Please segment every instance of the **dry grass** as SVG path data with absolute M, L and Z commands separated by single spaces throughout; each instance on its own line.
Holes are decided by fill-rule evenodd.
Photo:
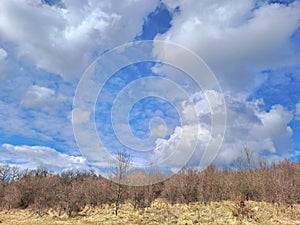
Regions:
M 53 210 L 49 210 L 45 215 L 41 217 L 27 210 L 22 210 L 0 211 L 0 218 L 1 224 L 14 225 L 38 225 L 43 224 L 47 225 L 58 224 L 66 225 L 85 224 L 103 225 L 108 224 L 166 224 L 228 224 L 261 224 L 266 225 L 285 224 L 287 225 L 300 224 L 300 205 L 292 207 L 273 205 L 268 203 L 250 202 L 245 202 L 248 210 L 245 215 L 236 215 L 237 206 L 235 202 L 226 201 L 222 202 L 214 202 L 206 206 L 198 203 L 188 204 L 179 204 L 171 205 L 161 200 L 156 200 L 151 207 L 144 210 L 134 210 L 130 204 L 123 205 L 118 216 L 114 215 L 114 207 L 107 205 L 102 208 L 91 208 L 87 207 L 78 215 L 70 219 L 65 215 L 60 215 Z

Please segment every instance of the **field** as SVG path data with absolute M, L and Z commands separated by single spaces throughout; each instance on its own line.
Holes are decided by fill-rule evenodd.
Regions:
M 274 205 L 269 203 L 255 202 L 251 201 L 245 202 L 245 206 L 241 207 L 237 202 L 228 201 L 218 202 L 213 202 L 206 206 L 198 203 L 184 204 L 176 204 L 172 205 L 158 199 L 149 207 L 144 210 L 136 210 L 132 208 L 131 203 L 123 204 L 118 216 L 114 216 L 114 209 L 112 205 L 106 205 L 101 208 L 91 208 L 87 207 L 76 216 L 69 218 L 64 214 L 60 215 L 51 208 L 48 212 L 41 216 L 27 209 L 25 210 L 16 209 L 8 211 L 4 210 L 0 212 L 0 223 L 10 225 L 38 225 L 43 224 L 47 225 L 58 224 L 64 225 L 87 224 L 101 225 L 110 224 L 170 224 L 217 224 L 221 225 L 226 224 L 240 224 L 285 225 L 300 224 L 300 204 L 293 207 Z

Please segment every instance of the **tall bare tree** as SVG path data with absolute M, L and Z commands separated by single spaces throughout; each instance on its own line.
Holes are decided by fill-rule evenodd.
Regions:
M 124 195 L 126 191 L 127 186 L 126 185 L 129 171 L 131 163 L 131 158 L 127 151 L 123 150 L 123 151 L 118 152 L 116 159 L 117 159 L 117 163 L 112 169 L 113 180 L 116 184 L 116 189 L 114 197 L 115 207 L 115 215 L 119 215 L 118 214 L 120 208 L 120 205 L 124 199 Z

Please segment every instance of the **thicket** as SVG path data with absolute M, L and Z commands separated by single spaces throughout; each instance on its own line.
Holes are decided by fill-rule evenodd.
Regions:
M 200 172 L 194 169 L 185 169 L 163 182 L 148 186 L 125 186 L 117 182 L 113 182 L 95 174 L 93 171 L 80 171 L 72 170 L 58 174 L 52 173 L 43 168 L 39 168 L 35 170 L 24 170 L 6 165 L 0 165 L 0 208 L 8 210 L 14 208 L 29 209 L 33 210 L 41 215 L 51 208 L 61 213 L 65 213 L 71 216 L 75 215 L 82 210 L 85 206 L 96 207 L 102 207 L 106 204 L 117 204 L 119 209 L 123 202 L 130 202 L 135 209 L 143 209 L 150 206 L 152 201 L 158 198 L 162 198 L 172 204 L 179 203 L 187 203 L 196 202 L 208 204 L 212 201 L 217 201 L 230 200 L 235 201 L 238 199 L 270 202 L 276 204 L 286 204 L 290 206 L 300 203 L 300 165 L 286 160 L 279 163 L 268 166 L 264 163 L 259 163 L 255 166 L 247 166 L 242 166 L 242 163 L 237 161 L 234 169 L 220 169 L 213 165 L 209 166 L 206 170 Z M 146 175 L 142 173 L 130 174 L 134 176 L 140 176 L 142 180 Z M 118 190 L 122 190 L 121 196 Z

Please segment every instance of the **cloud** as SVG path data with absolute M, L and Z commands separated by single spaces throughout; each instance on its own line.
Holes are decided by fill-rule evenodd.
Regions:
M 195 152 L 197 152 L 197 160 L 199 165 L 201 157 L 200 155 L 203 155 L 206 146 L 210 138 L 210 131 L 196 124 L 192 125 L 186 125 L 182 127 L 176 127 L 172 135 L 171 134 L 169 139 L 157 139 L 155 149 L 153 150 L 153 154 L 151 158 L 152 163 L 158 163 L 165 166 L 171 168 L 175 167 L 176 168 L 185 166 L 191 159 Z
M 300 120 L 300 103 L 297 103 L 296 106 L 295 118 L 296 120 Z
M 261 157 L 267 156 L 270 162 L 274 157 L 285 158 L 289 156 L 288 151 L 293 148 L 292 136 L 293 132 L 289 124 L 293 118 L 293 114 L 282 106 L 280 105 L 274 105 L 269 111 L 261 110 L 260 105 L 255 102 L 251 102 L 232 100 L 227 104 L 228 108 L 228 124 L 224 141 L 223 146 L 217 159 L 218 163 L 227 163 L 234 159 L 245 144 L 252 150 L 255 152 L 256 156 Z
M 82 110 L 78 108 L 74 108 L 76 109 L 73 109 L 71 113 L 70 113 L 68 117 L 70 121 L 71 120 L 73 124 L 78 124 L 88 122 L 90 119 L 90 112 Z
M 200 56 L 214 72 L 224 92 L 227 108 L 227 128 L 223 144 L 215 162 L 221 165 L 231 162 L 238 154 L 246 143 L 254 151 L 257 156 L 268 156 L 268 160 L 290 157 L 288 151 L 293 149 L 293 143 L 292 139 L 293 131 L 289 124 L 293 119 L 293 113 L 280 104 L 271 106 L 267 110 L 262 99 L 249 100 L 248 96 L 253 95 L 258 88 L 265 82 L 270 74 L 262 73 L 262 71 L 271 69 L 294 68 L 299 64 L 300 56 L 298 52 L 294 50 L 295 44 L 291 38 L 300 26 L 300 2 L 296 1 L 288 5 L 276 4 L 261 4 L 258 8 L 254 1 L 241 1 L 237 3 L 229 0 L 223 1 L 216 0 L 210 1 L 187 1 L 181 0 L 175 1 L 163 0 L 170 11 L 174 11 L 170 29 L 166 33 L 157 35 L 155 39 L 174 42 L 190 49 Z M 208 97 L 212 102 L 217 101 L 217 96 L 212 93 L 200 93 L 191 82 L 186 82 L 193 100 L 192 104 L 184 104 L 184 115 L 188 118 L 190 109 L 195 105 L 200 123 L 201 128 L 209 131 L 211 117 L 209 107 L 205 101 L 204 96 Z M 163 65 L 153 67 L 153 71 L 176 81 L 181 84 L 185 84 L 186 77 L 179 73 Z M 158 156 L 171 153 L 170 147 L 181 138 L 175 131 L 169 139 L 158 142 L 155 151 Z M 158 47 L 154 47 L 154 53 L 161 61 L 170 56 L 180 64 L 189 62 L 175 53 Z M 203 154 L 203 142 L 199 139 L 202 146 L 196 149 L 191 161 L 193 163 L 199 163 Z M 192 120 L 185 128 L 187 133 L 195 125 Z M 178 159 L 187 152 L 183 148 L 178 150 Z M 174 168 L 178 167 L 177 161 L 171 163 Z
M 4 49 L 0 48 L 0 61 L 5 59 L 8 55 L 6 51 Z
M 2 1 L 0 9 L 0 41 L 5 49 L 0 48 L 0 79 L 7 78 L 5 83 L 1 83 L 0 124 L 3 143 L 7 143 L 6 137 L 21 137 L 25 139 L 36 140 L 35 146 L 6 144 L 1 147 L 5 150 L 0 154 L 7 159 L 13 159 L 12 155 L 17 156 L 16 160 L 29 166 L 48 163 L 40 159 L 47 155 L 55 158 L 60 166 L 56 167 L 51 159 L 49 163 L 57 168 L 63 165 L 81 165 L 80 159 L 69 155 L 76 148 L 70 120 L 72 113 L 77 115 L 74 125 L 82 126 L 94 116 L 86 111 L 78 109 L 71 110 L 71 96 L 76 82 L 66 84 L 65 81 L 77 80 L 92 60 L 105 51 L 125 42 L 131 41 L 141 32 L 145 17 L 156 8 L 160 1 L 134 0 L 117 1 L 77 0 L 65 0 L 59 6 L 43 4 L 40 0 Z M 162 0 L 173 13 L 171 27 L 166 33 L 157 35 L 155 39 L 175 42 L 191 49 L 201 56 L 214 71 L 225 92 L 228 112 L 228 125 L 224 143 L 216 160 L 219 164 L 233 160 L 246 142 L 259 156 L 282 157 L 287 156 L 287 150 L 292 148 L 291 136 L 293 132 L 289 124 L 293 117 L 292 113 L 280 105 L 275 105 L 269 109 L 263 109 L 263 101 L 257 100 L 250 101 L 246 98 L 266 80 L 266 75 L 260 74 L 261 70 L 293 66 L 299 63 L 299 54 L 293 49 L 294 43 L 289 39 L 299 26 L 300 12 L 300 3 L 296 1 L 287 6 L 278 4 L 263 4 L 256 8 L 253 0 L 235 2 L 228 0 L 179 1 Z M 152 160 L 164 159 L 171 155 L 174 149 L 178 149 L 167 162 L 174 168 L 187 159 L 186 154 L 191 154 L 193 144 L 199 141 L 199 146 L 193 154 L 192 162 L 199 162 L 210 136 L 211 121 L 210 108 L 205 97 L 210 99 L 213 107 L 217 108 L 219 94 L 213 91 L 202 93 L 192 85 L 193 81 L 182 76 L 183 71 L 163 65 L 154 67 L 152 71 L 161 74 L 182 86 L 191 96 L 191 101 L 182 102 L 183 111 L 187 124 L 180 126 L 170 118 L 166 120 L 168 127 L 161 123 L 150 123 L 149 127 L 155 148 Z M 108 163 L 109 157 L 102 157 L 101 152 L 107 149 L 97 144 L 98 136 L 93 136 L 93 126 L 88 129 L 78 131 L 78 138 L 84 143 L 79 147 L 88 158 L 104 163 Z M 159 94 L 171 96 L 174 101 L 181 102 L 183 98 L 175 88 L 166 88 L 166 84 L 155 82 Z M 120 79 L 111 80 L 111 86 L 116 92 L 116 87 L 123 86 L 127 80 L 125 72 Z M 106 129 L 103 135 L 111 146 L 120 146 Z M 152 90 L 154 85 L 145 82 L 132 89 L 142 94 L 149 85 Z M 110 102 L 115 94 L 109 90 L 101 101 Z M 200 124 L 200 127 L 192 117 L 194 104 Z M 118 110 L 123 113 L 129 99 L 125 99 Z M 141 121 L 140 128 L 148 117 L 145 112 L 144 116 L 136 114 Z M 295 118 L 300 118 L 300 109 L 297 103 Z M 159 57 L 164 58 L 163 49 L 156 49 Z M 109 111 L 107 104 L 103 104 L 101 111 Z M 97 93 L 91 89 L 83 94 L 89 95 Z M 166 119 L 166 110 L 162 110 L 161 118 Z M 53 143 L 52 148 L 46 147 L 44 142 Z M 101 130 L 105 128 L 105 121 L 101 119 Z M 52 73 L 59 74 L 64 80 L 56 78 Z M 120 131 L 125 133 L 127 127 L 120 126 Z M 64 149 L 66 154 L 60 153 L 54 149 Z M 184 61 L 184 59 L 173 54 L 177 60 Z M 170 123 L 175 128 L 173 132 L 169 127 Z M 164 56 L 172 56 L 172 51 Z M 125 136 L 126 141 L 132 140 Z M 144 112 L 146 107 L 139 110 Z M 163 139 L 166 134 L 169 138 Z
M 288 66 L 297 65 L 299 61 L 299 54 L 292 50 L 293 45 L 290 39 L 291 35 L 296 31 L 299 26 L 300 12 L 300 2 L 296 1 L 288 6 L 277 4 L 267 4 L 255 9 L 254 1 L 242 1 L 238 3 L 231 1 L 221 1 L 217 0 L 211 1 L 171 1 L 165 0 L 164 3 L 172 10 L 179 6 L 179 13 L 175 13 L 171 22 L 172 26 L 167 32 L 161 35 L 157 35 L 156 39 L 174 42 L 182 45 L 192 50 L 205 60 L 206 62 L 214 72 L 225 91 L 234 91 L 250 93 L 264 82 L 265 77 L 258 73 L 262 70 L 270 68 L 279 68 L 283 66 Z M 182 60 L 179 56 L 178 60 Z
M 152 119 L 151 119 L 149 123 L 149 128 L 150 134 L 149 134 L 150 136 L 159 137 L 163 138 L 168 134 L 169 130 L 167 126 L 164 121 L 160 117 L 156 117 Z
M 7 59 L 8 53 L 2 48 L 0 48 L 0 81 L 4 80 L 4 78 L 5 78 L 8 71 L 9 71 L 9 67 L 7 63 Z
M 195 164 L 195 160 L 199 164 L 202 157 L 210 140 L 216 138 L 211 135 L 211 115 L 210 107 L 203 93 L 199 92 L 191 96 L 191 98 L 182 102 L 182 116 L 181 120 L 187 121 L 183 124 L 176 127 L 168 139 L 157 138 L 156 142 L 156 146 L 154 150 L 151 159 L 153 163 L 161 163 L 170 168 L 179 168 L 185 166 L 191 159 Z M 213 104 L 218 105 L 218 98 L 214 98 Z M 195 118 L 195 110 L 198 118 Z M 206 91 L 213 93 L 216 91 Z
M 2 144 L 2 148 L 5 152 L 6 150 L 6 154 L 11 154 L 15 157 L 10 157 L 8 160 L 12 163 L 19 165 L 23 168 L 29 168 L 33 169 L 39 166 L 43 166 L 56 172 L 60 172 L 65 169 L 77 168 L 78 169 L 87 169 L 88 167 L 86 159 L 80 156 L 73 156 L 61 153 L 52 148 L 44 146 L 28 146 L 26 145 L 16 146 L 9 144 Z M 3 152 L 0 153 L 3 155 Z
M 10 102 L 0 101 L 0 124 L 2 137 L 1 141 L 4 143 L 11 139 L 16 140 L 20 139 L 21 140 L 28 141 L 32 144 L 43 143 L 51 143 L 51 145 L 58 149 L 64 149 L 65 152 L 76 152 L 76 145 L 72 128 L 72 124 L 70 122 L 67 118 L 66 112 L 62 111 L 61 113 L 55 114 L 50 114 L 44 111 L 38 110 L 31 110 L 25 109 L 17 102 Z
M 95 0 L 83 1 L 64 0 L 64 7 L 59 7 L 55 5 L 50 6 L 46 4 L 42 4 L 40 0 L 19 1 L 14 0 L 2 2 L 0 10 L 0 29 L 1 35 L 0 40 L 11 45 L 19 58 L 27 58 L 33 61 L 36 66 L 49 72 L 61 75 L 64 79 L 69 80 L 80 77 L 86 68 L 92 61 L 96 55 L 125 42 L 133 41 L 134 37 L 139 34 L 142 30 L 143 23 L 148 14 L 153 11 L 158 4 L 158 1 L 151 1 L 139 0 L 135 1 L 127 0 L 121 4 L 117 1 L 99 1 Z
M 226 133 L 220 150 L 214 162 L 219 165 L 226 165 L 236 158 L 245 144 L 254 152 L 256 157 L 259 158 L 267 156 L 268 160 L 288 158 L 289 152 L 293 147 L 292 136 L 293 132 L 289 124 L 293 117 L 292 113 L 280 105 L 274 105 L 269 111 L 261 110 L 263 102 L 258 100 L 251 101 L 247 101 L 243 99 L 235 99 L 226 97 L 227 107 L 227 124 Z M 208 141 L 212 138 L 219 138 L 217 137 L 211 137 L 209 120 L 200 119 L 211 113 L 205 110 L 201 107 L 206 101 L 203 94 L 197 93 L 194 99 L 195 107 L 197 111 L 199 119 L 199 126 L 193 121 L 183 127 L 177 127 L 171 135 L 169 139 L 157 139 L 156 146 L 152 160 L 156 161 L 166 158 L 172 154 L 177 155 L 171 158 L 177 160 L 170 160 L 166 161 L 167 165 L 173 168 L 177 168 L 184 165 L 182 160 L 187 158 L 186 154 L 190 154 L 187 149 L 192 148 L 198 140 L 198 144 L 189 162 L 191 165 L 198 166 L 206 149 Z M 188 110 L 183 111 L 188 115 Z M 181 145 L 177 144 L 180 142 L 184 143 Z M 198 136 L 196 132 L 198 128 Z M 218 146 L 214 145 L 215 149 Z
M 22 98 L 22 99 L 21 103 L 25 106 L 29 108 L 34 108 L 49 112 L 53 111 L 57 107 L 59 102 L 66 100 L 66 98 L 65 97 L 61 95 L 57 96 L 55 92 L 55 90 L 37 85 L 31 85 L 26 91 Z

